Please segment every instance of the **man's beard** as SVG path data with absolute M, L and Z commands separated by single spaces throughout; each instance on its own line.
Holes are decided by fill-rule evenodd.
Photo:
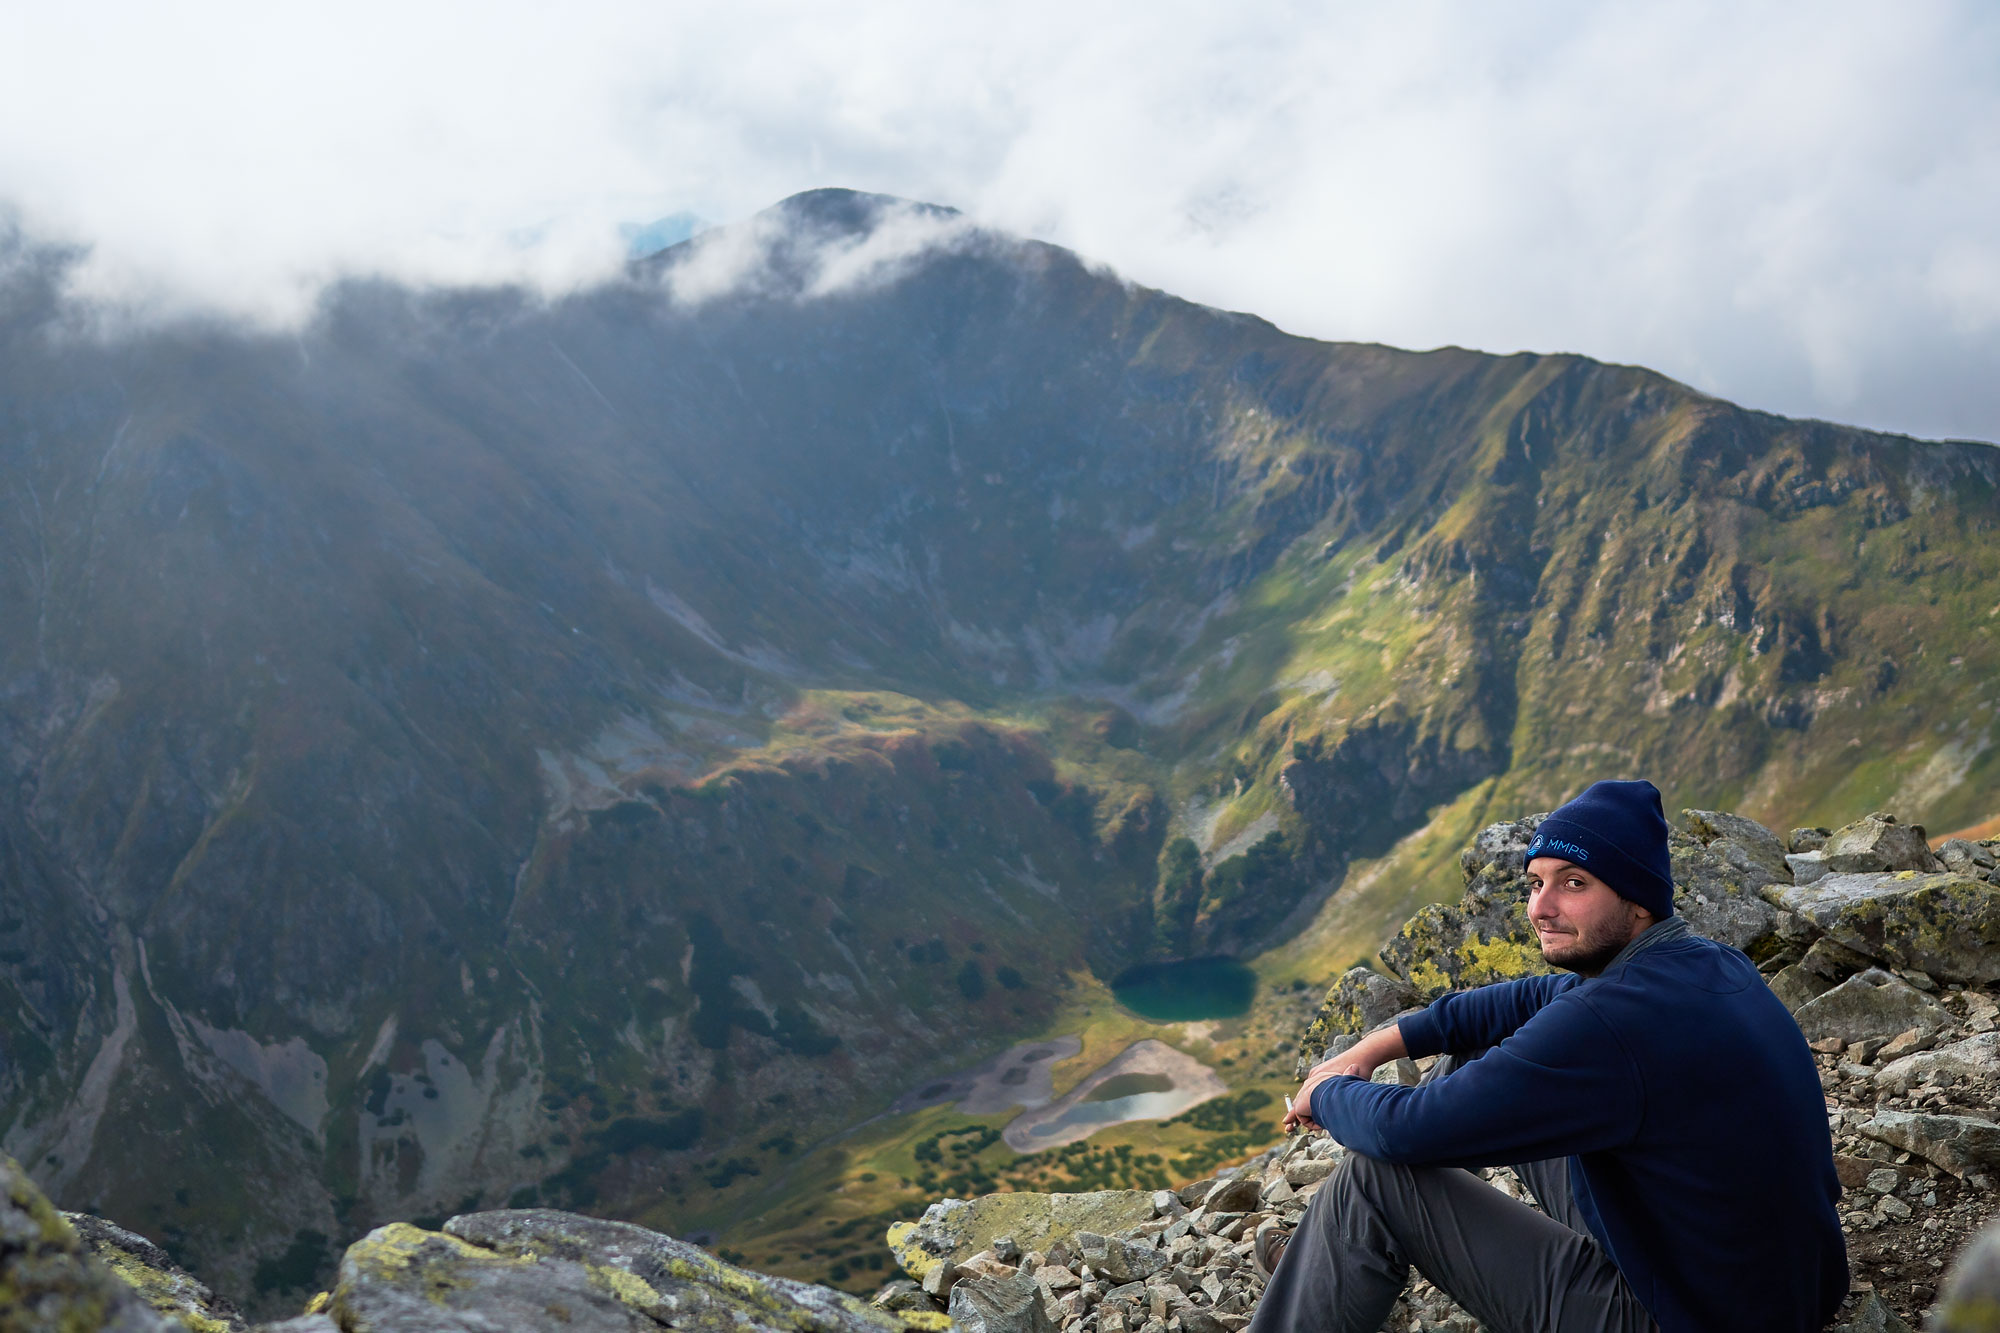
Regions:
M 1559 956 L 1552 956 L 1549 945 L 1543 944 L 1544 959 L 1552 966 L 1588 977 L 1598 976 L 1630 941 L 1612 934 L 1590 934 L 1579 932 L 1561 952 Z

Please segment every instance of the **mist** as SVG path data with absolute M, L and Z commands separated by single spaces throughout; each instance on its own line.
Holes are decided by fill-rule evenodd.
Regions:
M 797 191 L 832 184 L 960 208 L 971 222 L 1070 246 L 1130 279 L 1322 338 L 1581 353 L 1641 364 L 1751 406 L 1926 435 L 2000 440 L 2000 231 L 2000 18 L 1973 4 L 1796 7 L 1402 6 L 1391 11 L 1286 4 L 1101 6 L 649 6 L 595 0 L 554 11 L 525 4 L 287 8 L 220 2 L 190 10 L 13 6 L 0 33 L 0 203 L 32 237 L 84 249 L 67 271 L 71 296 L 139 318 L 201 310 L 278 326 L 307 317 L 327 282 L 358 275 L 421 285 L 518 282 L 555 295 L 617 272 L 634 228 L 677 213 L 730 223 Z M 889 271 L 908 247 L 954 242 L 920 212 L 877 251 L 823 256 L 816 269 L 827 288 Z M 680 299 L 712 299 L 755 277 L 760 241 L 678 271 Z

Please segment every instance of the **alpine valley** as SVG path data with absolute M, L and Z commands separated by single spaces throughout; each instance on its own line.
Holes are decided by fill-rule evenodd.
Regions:
M 99 1212 L 147 1235 L 212 1283 L 297 1308 L 348 1242 L 379 1223 L 539 1201 L 750 1248 L 846 1189 L 914 1217 L 942 1134 L 1006 1119 L 888 1111 L 914 1089 L 1026 1040 L 1082 1032 L 1087 1062 L 1154 1031 L 1209 1059 L 1238 1092 L 1290 1075 L 1295 1012 L 1419 907 L 1463 892 L 1457 854 L 1485 824 L 1547 809 L 1599 776 L 1650 776 L 1678 808 L 1737 810 L 1781 830 L 1888 808 L 1946 834 L 2000 811 L 2000 452 L 1744 411 L 1647 371 L 1578 357 L 1325 344 L 1124 282 L 1059 249 L 991 233 L 946 210 L 826 189 L 635 262 L 620 279 L 566 297 L 346 282 L 298 330 L 256 331 L 202 318 L 120 325 L 64 296 L 72 257 L 16 237 L 0 253 L 0 1141 L 62 1208 Z M 1136 1025 L 1105 988 L 1138 965 L 1222 955 L 1255 968 L 1257 1005 L 1233 1027 Z M 1101 1183 L 1145 1183 L 1144 1154 L 1103 1154 Z M 790 1244 L 801 1276 L 826 1275 L 824 1237 Z M 902 1134 L 900 1186 L 861 1150 Z

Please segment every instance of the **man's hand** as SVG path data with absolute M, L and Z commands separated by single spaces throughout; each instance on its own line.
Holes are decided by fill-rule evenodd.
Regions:
M 1364 1037 L 1346 1051 L 1314 1067 L 1308 1074 L 1299 1091 L 1287 1105 L 1282 1126 L 1287 1134 L 1302 1126 L 1314 1126 L 1311 1107 L 1311 1096 L 1316 1088 L 1332 1078 L 1347 1075 L 1368 1079 L 1380 1065 L 1406 1056 L 1408 1052 L 1398 1026 L 1392 1023 Z

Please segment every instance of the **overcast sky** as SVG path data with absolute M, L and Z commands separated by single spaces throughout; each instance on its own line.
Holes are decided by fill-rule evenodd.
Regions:
M 1752 406 L 1926 434 L 2000 439 L 2000 4 L 1415 3 L 893 3 L 676 5 L 653 0 L 464 3 L 0 3 L 0 198 L 30 234 L 89 243 L 83 289 L 166 310 L 197 302 L 270 319 L 296 317 L 326 278 L 363 271 L 432 282 L 526 277 L 559 290 L 604 272 L 622 255 L 621 228 L 682 211 L 729 222 L 801 189 L 838 184 L 955 205 L 985 222 L 1070 246 L 1136 280 L 1318 337 L 1583 353 L 1652 367 Z

